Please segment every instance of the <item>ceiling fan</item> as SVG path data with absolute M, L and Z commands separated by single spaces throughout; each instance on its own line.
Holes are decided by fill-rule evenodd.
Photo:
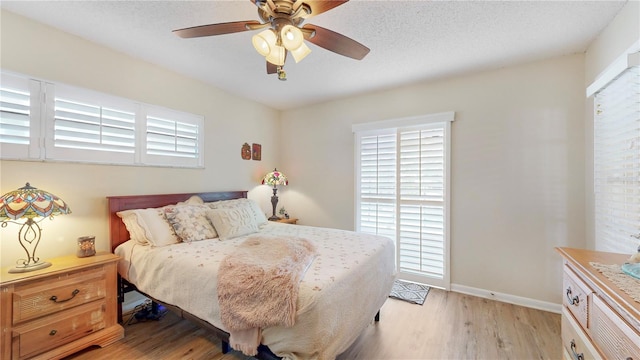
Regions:
M 338 54 L 355 59 L 361 60 L 369 53 L 370 49 L 356 41 L 334 31 L 315 25 L 309 24 L 301 25 L 307 19 L 332 9 L 347 2 L 349 0 L 249 0 L 257 6 L 260 21 L 252 20 L 211 24 L 174 30 L 177 35 L 183 38 L 190 38 L 220 35 L 251 30 L 267 29 L 253 36 L 252 42 L 257 52 L 265 57 L 268 74 L 276 73 L 279 80 L 286 80 L 286 74 L 283 69 L 288 52 L 292 55 L 297 63 L 311 52 L 304 42 L 306 40 L 318 46 Z

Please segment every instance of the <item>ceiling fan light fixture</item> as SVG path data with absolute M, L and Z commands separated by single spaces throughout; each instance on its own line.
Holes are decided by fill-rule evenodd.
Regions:
M 302 43 L 298 48 L 290 51 L 296 63 L 300 62 L 304 58 L 311 53 L 311 50 L 306 44 Z
M 283 66 L 285 62 L 286 50 L 284 47 L 276 45 L 275 45 L 271 47 L 271 51 L 266 57 L 266 61 L 267 61 L 272 64 L 279 66 Z
M 301 30 L 293 25 L 285 25 L 281 31 L 281 37 L 282 45 L 288 50 L 294 50 L 298 48 L 303 44 L 304 38 Z
M 257 52 L 263 56 L 268 56 L 271 52 L 273 48 L 276 44 L 276 35 L 271 29 L 267 29 L 257 34 L 252 37 L 252 43 Z

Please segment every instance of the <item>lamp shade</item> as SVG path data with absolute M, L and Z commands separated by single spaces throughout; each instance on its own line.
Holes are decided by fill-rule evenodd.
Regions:
M 282 45 L 288 50 L 295 50 L 303 44 L 304 38 L 302 33 L 300 29 L 291 25 L 287 25 L 282 28 L 281 33 L 281 37 Z
M 274 187 L 278 185 L 288 185 L 288 181 L 286 175 L 276 169 L 274 169 L 274 171 L 267 173 L 264 177 L 262 181 L 262 184 L 266 185 L 275 186 Z
M 266 61 L 267 61 L 272 64 L 279 66 L 283 66 L 285 62 L 286 50 L 284 47 L 278 45 L 274 45 L 269 49 L 271 49 L 270 53 L 266 56 Z
M 38 217 L 51 217 L 56 215 L 67 214 L 71 213 L 69 206 L 61 199 L 57 196 L 46 191 L 35 188 L 26 183 L 24 187 L 9 192 L 0 197 L 0 221 L 4 221 L 9 219 L 16 220 L 23 218 L 32 219 Z
M 252 43 L 257 52 L 264 56 L 268 56 L 272 49 L 276 44 L 277 39 L 275 33 L 271 29 L 267 29 L 257 34 L 252 37 Z
M 311 53 L 311 50 L 306 44 L 302 43 L 299 47 L 295 49 L 290 51 L 293 56 L 296 63 L 300 62 L 301 60 Z

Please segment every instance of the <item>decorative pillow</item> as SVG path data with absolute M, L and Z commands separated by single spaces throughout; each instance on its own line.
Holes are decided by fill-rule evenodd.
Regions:
M 188 199 L 182 202 L 178 202 L 177 205 L 199 205 L 204 204 L 204 203 L 203 199 L 196 195 L 193 195 Z
M 184 242 L 188 242 L 216 238 L 218 235 L 205 213 L 210 209 L 206 206 L 202 205 L 177 205 L 175 206 L 168 206 L 164 208 L 164 213 L 169 223 L 175 231 L 177 236 Z
M 243 208 L 249 210 L 254 218 L 255 222 L 258 226 L 266 225 L 268 221 L 265 215 L 262 211 L 259 205 L 253 200 L 245 198 L 239 198 L 241 199 L 226 200 L 204 203 L 212 209 L 224 209 Z
M 231 239 L 232 238 L 257 232 L 259 230 L 252 211 L 245 207 L 233 207 L 235 208 L 219 209 L 212 209 L 207 212 L 207 217 L 210 219 L 217 231 L 221 240 Z
M 163 208 L 149 208 L 145 209 L 140 209 L 128 210 L 117 212 L 117 214 L 122 220 L 129 233 L 131 238 L 139 244 L 157 246 L 164 246 L 180 242 L 180 240 L 174 231 L 172 227 L 167 221 L 164 215 Z

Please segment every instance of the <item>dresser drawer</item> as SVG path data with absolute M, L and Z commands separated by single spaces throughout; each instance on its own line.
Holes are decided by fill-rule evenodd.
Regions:
M 601 358 L 596 349 L 591 344 L 588 338 L 569 312 L 567 308 L 562 308 L 561 327 L 562 341 L 565 352 L 569 359 L 580 359 L 584 360 L 595 359 L 601 359 Z
M 593 305 L 591 311 L 591 326 L 590 333 L 596 345 L 607 359 L 632 359 L 636 360 L 640 359 L 640 334 L 630 326 L 618 315 L 601 299 L 597 296 L 594 296 L 592 301 Z
M 13 303 L 13 325 L 48 315 L 94 301 L 105 297 L 106 289 L 106 279 L 104 267 L 100 266 L 81 271 L 67 273 L 58 277 L 29 282 L 16 286 L 12 297 Z
M 562 297 L 564 307 L 568 309 L 569 311 L 583 328 L 583 329 L 587 329 L 589 325 L 588 320 L 589 303 L 591 298 L 592 291 L 567 265 L 564 268 L 563 284 L 564 294 Z
M 105 319 L 106 305 L 104 300 L 80 306 L 58 313 L 54 315 L 33 321 L 25 325 L 14 328 L 12 336 L 12 340 L 14 359 L 25 359 L 36 355 L 83 337 L 91 333 L 105 328 L 106 324 Z

